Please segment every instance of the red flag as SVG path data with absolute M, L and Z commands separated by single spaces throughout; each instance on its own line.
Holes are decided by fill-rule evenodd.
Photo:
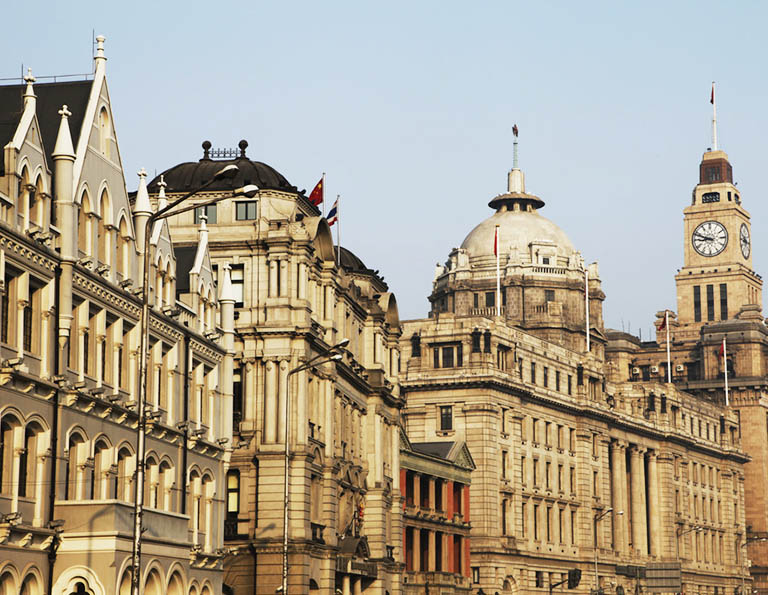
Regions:
M 514 125 L 512 130 L 515 137 L 518 137 L 518 128 L 516 124 Z
M 719 357 L 722 357 L 724 355 L 725 351 L 725 338 L 723 338 L 723 340 L 721 343 L 720 348 L 718 354 Z
M 319 205 L 323 202 L 324 196 L 323 179 L 321 178 L 312 191 L 309 197 L 309 201 L 315 206 Z
M 659 327 L 658 326 L 658 331 L 660 332 L 666 329 L 667 325 L 667 312 L 665 311 L 664 317 Z
M 714 105 L 715 95 L 715 84 L 713 81 L 712 86 L 711 94 L 710 103 Z
M 495 229 L 494 244 L 494 249 L 493 247 L 494 252 L 494 256 L 498 256 L 498 239 L 499 229 L 497 225 Z

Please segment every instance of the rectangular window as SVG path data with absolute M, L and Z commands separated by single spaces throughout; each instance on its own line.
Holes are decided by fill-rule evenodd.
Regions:
M 555 374 L 555 390 L 559 392 L 560 390 L 560 371 L 556 371 Z
M 568 375 L 567 380 L 567 394 L 570 395 L 572 394 L 572 376 L 570 375 Z
M 538 521 L 539 505 L 534 503 L 533 518 L 533 534 L 534 540 L 539 540 Z M 539 576 L 541 573 L 537 571 L 537 585 L 539 581 Z M 543 586 L 543 576 L 541 580 Z
M 534 486 L 538 486 L 539 481 L 538 472 L 539 460 L 535 458 L 533 461 L 533 484 Z
M 485 297 L 485 306 L 488 307 L 495 307 L 495 292 L 486 292 Z
M 236 202 L 236 220 L 255 220 L 257 216 L 256 212 L 257 210 L 257 201 L 247 201 L 243 202 Z
M 480 582 L 480 571 L 479 567 L 472 567 L 472 581 L 475 585 L 476 584 Z
M 452 406 L 440 406 L 440 427 L 441 431 L 448 431 L 453 429 L 452 422 Z
M 454 350 L 453 346 L 442 347 L 442 368 L 449 368 L 454 367 Z
M 727 320 L 728 316 L 728 311 L 727 288 L 727 284 L 723 283 L 719 286 L 720 296 L 720 320 Z
M 475 308 L 479 308 L 479 295 L 478 293 L 474 293 L 473 296 L 473 307 Z
M 435 368 L 439 368 L 440 366 L 440 349 L 438 348 L 434 348 L 433 351 L 433 367 Z
M 0 304 L 0 310 L 1 308 L 0 316 L 2 317 L 0 329 L 0 340 L 4 343 L 8 343 L 9 331 L 9 308 L 10 300 L 8 292 L 9 292 L 9 284 L 6 276 L 5 289 Z
M 525 474 L 526 458 L 525 456 L 521 456 L 520 473 L 520 478 L 521 484 L 525 484 Z
M 548 388 L 548 367 L 544 366 L 543 369 L 543 386 Z
M 530 383 L 532 384 L 536 384 L 536 364 L 535 362 L 531 362 L 530 369 Z
M 576 492 L 576 476 L 575 469 L 574 467 L 570 467 L 570 478 L 569 476 L 570 484 L 570 494 L 575 496 Z
M 551 462 L 547 461 L 545 465 L 545 486 L 547 489 L 551 489 Z
M 554 302 L 555 300 L 555 291 L 553 290 L 545 290 L 545 302 Z
M 521 504 L 521 536 L 525 538 L 526 532 L 526 503 L 524 502 L 522 503 Z
M 509 451 L 503 450 L 501 454 L 501 473 L 502 479 L 507 479 L 508 454 Z
M 700 286 L 693 286 L 694 312 L 694 318 L 695 322 L 699 322 L 702 320 L 701 315 L 701 295 Z
M 707 321 L 715 321 L 714 293 L 714 286 L 710 284 L 706 286 L 707 300 Z
M 595 497 L 599 497 L 599 488 L 598 471 L 593 471 L 593 496 Z
M 195 224 L 199 224 L 204 214 L 206 216 L 208 224 L 213 224 L 217 223 L 217 212 L 216 207 L 218 206 L 214 204 L 203 207 L 199 207 L 195 209 L 194 214 L 195 212 L 194 220 Z
M 575 546 L 576 542 L 576 513 L 573 509 L 570 512 L 570 518 L 571 522 L 570 525 L 571 535 L 571 539 L 570 543 Z
M 243 307 L 244 303 L 244 265 L 241 264 L 237 265 L 231 265 L 231 270 L 230 272 L 232 289 L 235 296 L 235 307 Z
M 32 326 L 33 322 L 32 309 L 32 305 L 28 302 L 23 309 L 23 349 L 28 352 L 32 352 Z
M 456 365 L 460 367 L 463 365 L 463 348 L 462 344 L 460 344 L 456 346 Z

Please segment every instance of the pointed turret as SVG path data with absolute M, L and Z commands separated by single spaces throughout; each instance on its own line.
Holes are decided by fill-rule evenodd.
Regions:
M 32 73 L 31 68 L 28 68 L 27 76 L 23 76 L 27 86 L 23 97 L 24 99 L 24 103 L 25 109 L 29 104 L 34 109 L 36 101 L 36 94 L 35 96 L 33 85 L 36 80 Z
M 134 204 L 134 224 L 136 236 L 136 244 L 141 253 L 143 254 L 145 240 L 148 220 L 152 213 L 152 209 L 147 190 L 146 175 L 146 171 L 143 167 L 137 174 L 140 180 Z
M 200 217 L 200 223 L 198 244 L 193 267 L 190 272 L 192 273 L 199 274 L 202 269 L 207 251 L 208 245 L 208 240 L 207 217 L 204 215 Z
M 54 183 L 57 223 L 62 232 L 61 249 L 62 259 L 77 260 L 77 220 L 73 198 L 74 194 L 73 189 L 74 183 L 73 173 L 75 156 L 68 119 L 72 115 L 65 104 L 58 112 L 61 117 L 59 128 L 52 155 L 54 162 Z
M 514 124 L 513 129 L 514 140 L 513 141 L 513 167 L 508 173 L 508 189 L 507 193 L 497 196 L 488 203 L 490 207 L 499 211 L 526 211 L 539 209 L 544 206 L 545 202 L 535 195 L 525 193 L 525 179 L 524 172 L 519 168 L 518 159 L 518 127 Z
M 104 43 L 106 39 L 103 35 L 96 36 L 96 54 L 94 57 L 94 70 L 96 71 L 105 69 L 107 59 L 104 52 Z
M 75 156 L 68 119 L 72 114 L 68 109 L 67 105 L 63 105 L 62 109 L 57 112 L 61 117 L 60 124 L 52 156 L 55 161 L 61 159 L 68 159 L 74 162 Z
M 231 280 L 231 267 L 228 263 L 223 265 L 221 269 L 223 274 L 219 295 L 219 302 L 223 303 L 228 302 L 235 303 L 237 298 Z
M 162 174 L 158 185 L 160 189 L 158 193 L 157 202 L 157 210 L 160 211 L 166 207 L 168 203 L 165 192 L 165 189 L 167 185 L 164 181 Z M 162 228 L 165 221 L 161 219 L 156 221 L 153 228 L 150 243 L 155 244 L 158 242 Z
M 223 360 L 222 370 L 221 387 L 225 412 L 222 431 L 224 436 L 232 436 L 233 429 L 232 424 L 232 391 L 234 352 L 234 306 L 237 298 L 231 280 L 231 266 L 226 262 L 221 268 L 222 276 L 219 296 L 221 329 L 222 329 L 222 344 L 227 351 Z

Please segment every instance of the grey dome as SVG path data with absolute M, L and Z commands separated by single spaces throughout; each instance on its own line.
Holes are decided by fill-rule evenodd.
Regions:
M 532 242 L 551 242 L 556 246 L 558 256 L 567 258 L 577 251 L 563 230 L 546 218 L 540 215 L 535 210 L 525 211 L 509 210 L 501 209 L 475 227 L 467 236 L 460 247 L 466 250 L 470 257 L 494 256 L 494 242 L 495 226 L 499 224 L 500 244 L 500 254 L 507 254 L 514 249 L 521 253 L 527 253 Z

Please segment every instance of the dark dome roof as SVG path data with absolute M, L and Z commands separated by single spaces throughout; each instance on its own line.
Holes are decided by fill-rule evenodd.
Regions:
M 370 276 L 376 279 L 386 287 L 387 286 L 380 274 L 378 270 L 369 269 L 353 252 L 343 247 L 334 247 L 334 250 L 339 254 L 339 264 L 341 268 L 348 272 Z
M 234 178 L 221 180 L 209 186 L 207 190 L 228 190 L 255 183 L 260 189 L 277 190 L 296 193 L 297 189 L 279 172 L 267 164 L 246 158 L 245 151 L 248 144 L 245 140 L 239 143 L 240 151 L 232 150 L 211 150 L 211 143 L 206 140 L 203 144 L 204 153 L 203 158 L 196 162 L 181 163 L 163 172 L 152 180 L 148 185 L 149 193 L 155 193 L 160 190 L 158 184 L 161 174 L 167 186 L 166 193 L 181 192 L 194 190 L 212 179 L 216 173 L 226 166 L 232 164 L 237 165 L 239 171 Z M 213 159 L 211 153 L 216 157 L 226 157 Z

